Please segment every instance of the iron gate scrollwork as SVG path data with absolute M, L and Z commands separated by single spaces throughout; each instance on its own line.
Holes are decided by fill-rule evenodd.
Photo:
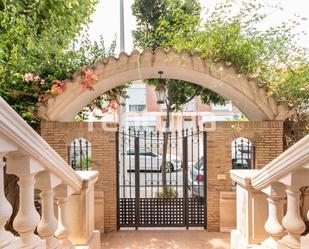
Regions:
M 163 227 L 167 226 L 176 227 L 185 227 L 200 226 L 206 228 L 207 220 L 207 193 L 206 188 L 207 178 L 207 153 L 206 140 L 207 135 L 206 131 L 192 131 L 184 130 L 181 132 L 169 132 L 164 134 L 157 132 L 140 132 L 129 129 L 127 132 L 121 131 L 116 131 L 117 193 L 117 223 L 118 229 L 121 227 Z M 167 145 L 167 151 L 165 163 L 162 153 L 164 141 Z

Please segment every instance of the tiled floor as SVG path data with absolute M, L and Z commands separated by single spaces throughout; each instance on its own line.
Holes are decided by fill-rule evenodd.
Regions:
M 217 233 L 209 232 L 202 230 L 188 230 L 190 231 L 182 230 L 142 230 L 137 231 L 122 231 L 105 234 L 102 234 L 101 240 L 102 242 L 102 249 L 229 249 L 230 247 L 229 239 L 230 235 L 229 233 Z

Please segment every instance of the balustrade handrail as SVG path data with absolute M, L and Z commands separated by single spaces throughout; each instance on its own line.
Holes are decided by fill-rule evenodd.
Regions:
M 305 209 L 305 205 L 302 204 L 304 210 L 300 210 L 301 193 L 300 188 L 309 185 L 308 179 L 309 159 L 309 134 L 274 159 L 260 170 L 230 170 L 232 180 L 237 182 L 237 229 L 231 232 L 231 244 L 233 249 L 246 248 L 242 245 L 258 245 L 257 248 L 309 248 L 309 235 L 301 236 L 305 229 L 304 211 L 307 215 L 307 221 L 309 218 L 309 211 Z M 261 228 L 261 221 L 264 221 L 264 232 Z
M 4 99 L 0 97 L 0 134 L 7 138 L 15 144 L 21 149 L 26 152 L 31 156 L 42 163 L 48 170 L 52 172 L 65 182 L 62 182 L 66 184 L 78 192 L 81 188 L 83 183 L 82 179 L 63 159 L 50 145 L 9 106 L 4 100 Z
M 268 186 L 272 183 L 278 180 L 294 170 L 307 166 L 309 169 L 309 134 L 285 151 L 264 167 L 258 173 L 251 177 L 251 186 L 255 189 L 259 190 L 263 189 Z

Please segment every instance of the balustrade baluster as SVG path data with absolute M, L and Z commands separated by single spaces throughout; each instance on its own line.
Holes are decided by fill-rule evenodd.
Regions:
M 26 248 L 37 249 L 46 248 L 45 240 L 44 242 L 39 236 L 34 234 L 36 228 L 40 221 L 40 216 L 35 208 L 34 203 L 34 188 L 35 180 L 34 176 L 40 171 L 44 170 L 40 163 L 33 158 L 29 156 L 24 156 L 16 155 L 16 156 L 8 158 L 7 167 L 7 173 L 18 175 L 19 179 L 18 183 L 20 191 L 19 192 L 19 209 L 16 217 L 13 222 L 13 226 L 15 230 L 19 233 L 21 241 L 21 248 Z
M 300 212 L 299 206 L 300 194 L 299 187 L 292 186 L 288 186 L 286 191 L 287 195 L 287 210 L 286 214 L 283 218 L 282 223 L 288 234 L 281 239 L 278 248 L 283 249 L 287 248 L 296 249 L 300 248 L 300 238 L 301 234 L 305 229 L 305 225 L 301 217 Z
M 4 187 L 4 169 L 5 163 L 3 159 L 4 154 L 0 154 L 0 205 L 0 248 L 12 248 L 10 249 L 20 248 L 19 241 L 12 233 L 5 230 L 5 225 L 6 223 L 10 218 L 12 214 L 12 207 L 10 203 L 8 201 L 5 196 Z
M 41 191 L 41 195 L 40 193 L 42 204 L 42 217 L 37 229 L 40 236 L 45 239 L 47 249 L 54 249 L 60 247 L 60 242 L 56 239 L 54 235 L 57 229 L 58 225 L 57 221 L 54 215 L 54 193 L 53 189 L 62 182 L 61 180 L 51 173 L 46 171 L 36 174 L 36 185 Z
M 299 171 L 294 171 L 279 181 L 286 185 L 287 203 L 287 209 L 286 214 L 283 218 L 282 223 L 283 227 L 286 229 L 287 235 L 282 238 L 282 239 L 278 241 L 278 249 L 300 249 L 300 237 L 302 233 L 305 229 L 305 224 L 301 217 L 300 210 L 300 187 L 308 185 L 308 175 L 306 171 L 302 170 L 297 170 Z
M 309 232 L 307 235 L 302 237 L 301 240 L 301 249 L 304 249 L 309 248 Z M 307 219 L 309 222 L 309 211 L 308 209 L 307 215 Z
M 69 239 L 69 233 L 67 217 L 67 203 L 69 198 L 73 192 L 67 185 L 62 184 L 58 186 L 55 190 L 56 198 L 58 199 L 57 203 L 58 207 L 58 228 L 55 233 L 56 238 L 58 238 L 61 242 L 63 249 L 69 249 L 74 248 L 73 244 L 72 243 Z
M 272 185 L 262 191 L 268 195 L 267 202 L 268 200 L 268 218 L 265 224 L 265 229 L 267 233 L 268 233 L 270 237 L 261 243 L 266 247 L 269 248 L 277 249 L 278 245 L 277 241 L 282 238 L 285 234 L 284 228 L 283 227 L 280 222 L 282 220 L 283 212 L 283 203 L 284 189 L 282 184 L 278 183 L 273 183 Z

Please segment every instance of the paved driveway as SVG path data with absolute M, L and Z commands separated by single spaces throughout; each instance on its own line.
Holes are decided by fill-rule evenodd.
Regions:
M 217 233 L 209 232 L 202 230 L 188 230 L 190 231 L 182 230 L 141 230 L 137 231 L 122 231 L 105 234 L 103 234 L 101 238 L 102 244 L 102 249 L 229 249 L 230 247 L 229 239 L 230 235 L 229 233 Z

